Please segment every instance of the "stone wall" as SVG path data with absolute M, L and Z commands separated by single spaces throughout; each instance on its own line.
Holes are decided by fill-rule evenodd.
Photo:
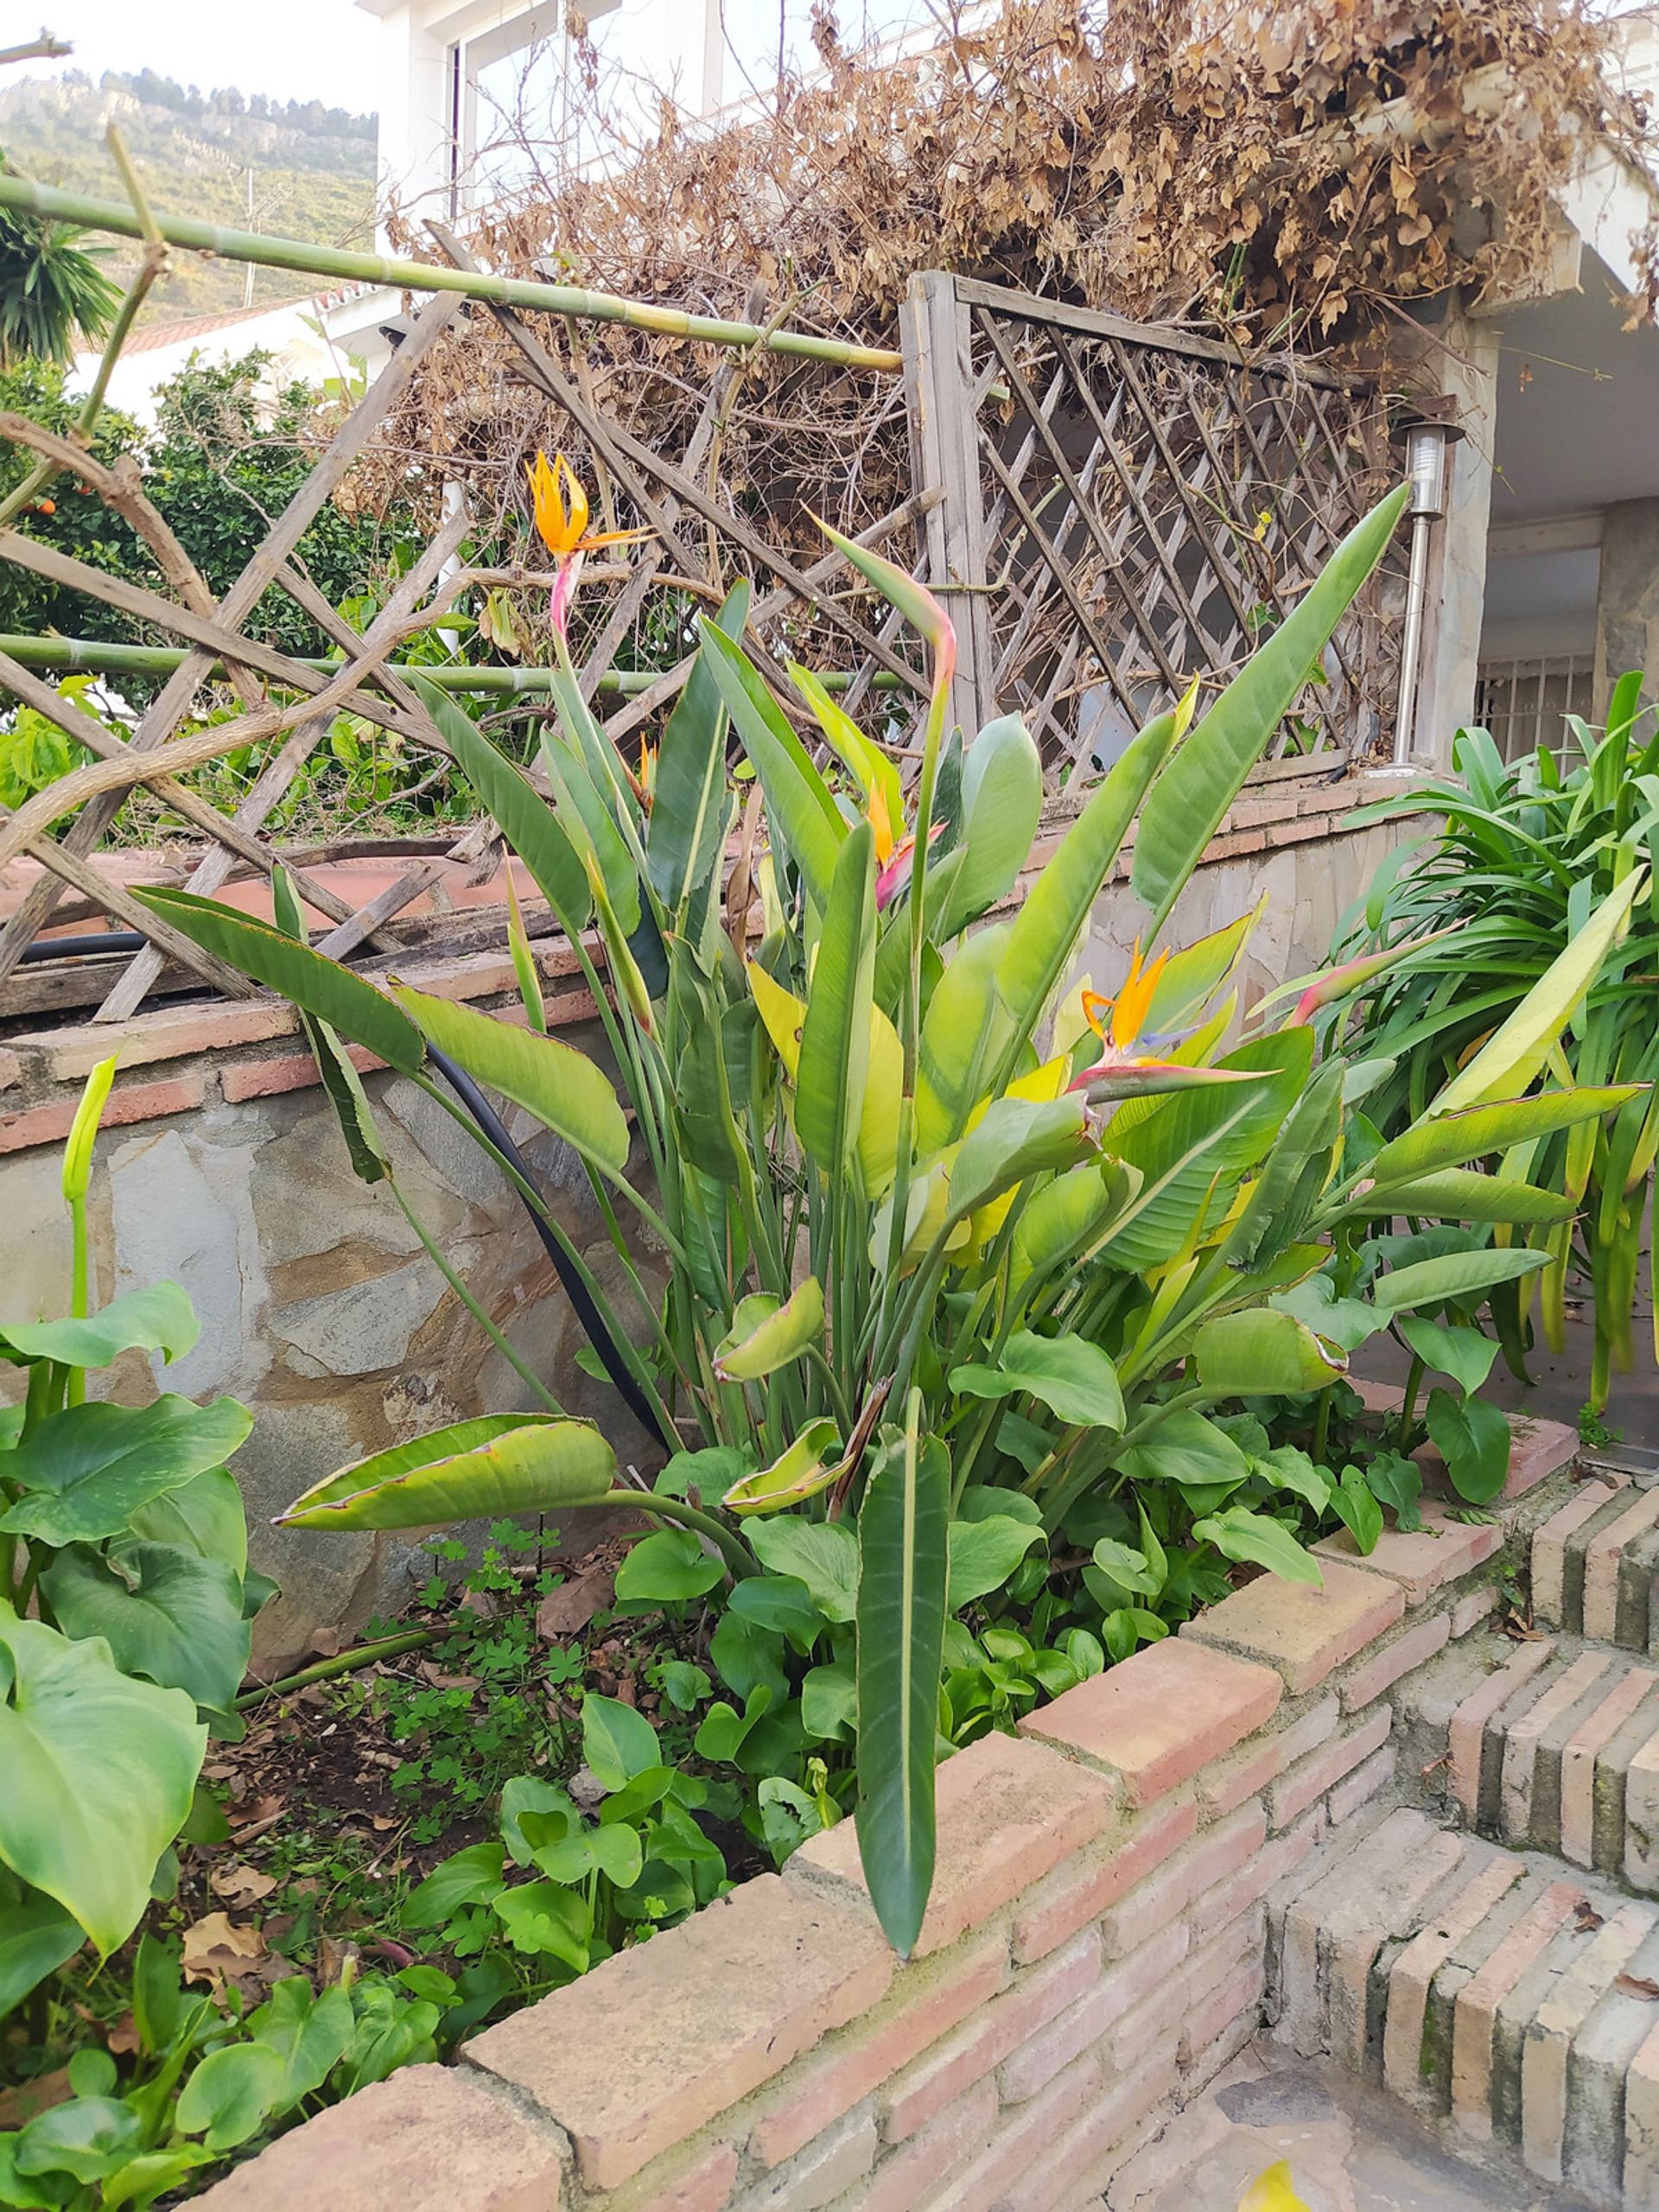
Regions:
M 357 1182 L 287 1006 L 261 1001 L 167 1007 L 121 1024 L 44 1029 L 0 1043 L 0 1216 L 6 1224 L 0 1320 L 62 1311 L 67 1296 L 68 1236 L 58 1192 L 59 1151 L 86 1071 L 111 1050 L 121 1064 L 99 1142 L 92 1197 L 99 1296 L 162 1277 L 181 1282 L 203 1323 L 200 1344 L 170 1371 L 133 1359 L 100 1387 L 137 1400 L 163 1386 L 195 1397 L 227 1391 L 254 1408 L 256 1428 L 235 1462 L 249 1502 L 254 1564 L 284 1585 L 257 1627 L 256 1664 L 267 1670 L 308 1652 L 319 1630 L 352 1634 L 407 1595 L 417 1554 L 403 1540 L 276 1531 L 269 1516 L 337 1466 L 447 1421 L 525 1404 L 525 1386 L 488 1345 L 426 1255 L 390 1193 Z M 565 1404 L 602 1421 L 624 1459 L 650 1465 L 653 1443 L 625 1415 L 613 1392 L 575 1366 L 581 1334 L 518 1201 L 487 1160 L 423 1091 L 359 1054 L 405 1195 L 493 1319 Z M 1353 835 L 1340 825 L 1355 804 L 1399 785 L 1386 778 L 1331 784 L 1317 774 L 1282 776 L 1247 793 L 1177 909 L 1171 940 L 1185 943 L 1268 899 L 1243 972 L 1244 1001 L 1318 964 L 1337 919 L 1401 827 Z M 573 1156 L 517 1122 L 568 1228 L 602 1281 L 615 1278 L 615 1258 Z M 505 953 L 408 967 L 407 981 L 518 1017 Z M 1085 958 L 1098 988 L 1110 989 L 1125 968 L 1141 911 L 1128 893 L 1126 864 L 1102 899 Z M 592 1048 L 601 1034 L 568 950 L 545 939 L 538 951 L 550 989 L 550 1017 L 573 1042 Z M 1057 823 L 1039 843 L 1039 862 L 1062 833 Z
M 1479 1526 L 1427 1506 L 1420 1533 L 1387 1532 L 1363 1560 L 1345 1534 L 1321 1542 L 1322 1590 L 1262 1575 L 1163 1641 L 952 1758 L 938 1770 L 938 1871 L 915 1957 L 895 1962 L 872 1911 L 850 1821 L 810 1840 L 790 1862 L 475 2037 L 452 2068 L 414 2067 L 304 2125 L 206 2194 L 207 2212 L 1116 2212 L 1158 2175 L 1160 2130 L 1262 2026 L 1270 1902 L 1282 1909 L 1313 1853 L 1393 1783 L 1395 1704 L 1408 1678 L 1493 1614 L 1509 1523 L 1575 1453 L 1576 1438 L 1553 1424 L 1519 1424 L 1505 1502 Z

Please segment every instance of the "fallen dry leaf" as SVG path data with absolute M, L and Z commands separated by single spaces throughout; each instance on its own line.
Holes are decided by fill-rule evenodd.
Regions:
M 128 2012 L 109 2031 L 105 2038 L 106 2047 L 113 2056 L 136 2056 L 143 2047 L 133 2014 Z
M 1622 1993 L 1659 2003 L 1659 1980 L 1628 1974 L 1620 1974 L 1616 1979 L 1614 1986 Z
M 245 1908 L 256 1904 L 272 1893 L 278 1885 L 274 1878 L 246 1865 L 215 1867 L 209 1878 L 209 1887 L 232 1908 Z
M 588 1626 L 599 1611 L 610 1606 L 614 1601 L 614 1568 L 601 1565 L 590 1567 L 560 1584 L 542 1600 L 535 1617 L 536 1633 L 552 1641 L 575 1635 Z
M 20 2128 L 38 2113 L 66 2101 L 73 2095 L 67 2067 L 60 2068 L 0 2094 L 0 2129 L 11 2130 Z
M 257 1978 L 261 1968 L 270 1956 L 261 1931 L 254 1927 L 235 1925 L 223 1911 L 208 1915 L 185 1931 L 182 1940 L 181 1965 L 186 1978 L 220 1985 L 223 1981 Z
M 283 1796 L 264 1796 L 248 1804 L 233 1807 L 227 1816 L 233 1839 L 240 1847 L 269 1830 L 282 1817 L 286 1807 L 286 1797 Z
M 1592 1932 L 1601 1928 L 1605 1923 L 1605 1919 L 1586 1900 L 1580 1900 L 1575 1910 L 1574 1932 Z

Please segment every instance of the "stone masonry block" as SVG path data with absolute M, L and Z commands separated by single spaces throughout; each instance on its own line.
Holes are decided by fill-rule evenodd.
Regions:
M 1659 2025 L 1656 2025 L 1632 2060 L 1625 2080 L 1624 2136 L 1622 2190 L 1623 2212 L 1648 2212 L 1659 2197 Z
M 1412 1532 L 1385 1529 L 1369 1554 L 1360 1555 L 1351 1534 L 1344 1529 L 1312 1547 L 1318 1556 L 1341 1560 L 1400 1583 L 1405 1591 L 1408 1605 L 1418 1606 L 1444 1584 L 1464 1578 L 1495 1553 L 1503 1542 L 1503 1528 L 1497 1522 L 1473 1525 L 1450 1521 L 1443 1511 L 1431 1505 L 1423 1508 L 1421 1529 Z
M 1382 2048 L 1383 2082 L 1393 2094 L 1412 2103 L 1423 2101 L 1422 2051 L 1429 1988 L 1435 1974 L 1525 1872 L 1521 1859 L 1494 1854 L 1483 1864 L 1475 1863 L 1470 1879 L 1444 1903 L 1440 1910 L 1406 1945 L 1395 1960 L 1389 1977 Z
M 1268 1822 L 1274 1833 L 1292 1824 L 1307 1808 L 1388 1741 L 1394 1718 L 1391 1707 L 1377 1707 L 1353 1730 L 1326 1743 L 1301 1759 L 1269 1788 L 1265 1802 Z
M 1116 2021 L 1173 1979 L 1187 1952 L 1190 1934 L 1185 1923 L 1179 1920 L 1133 1955 L 1109 1967 L 1091 1990 L 1022 2044 L 1002 2065 L 998 2078 L 1005 2103 L 1021 2102 L 1037 2094 L 1079 2054 L 1096 2044 Z
M 1128 1803 L 1142 1808 L 1190 1779 L 1207 1762 L 1228 1751 L 1272 1717 L 1283 1691 L 1273 1671 L 1171 1638 L 1142 1648 L 1126 1661 L 1074 1688 L 1020 1724 L 1022 1732 L 1121 1774 Z
M 778 2074 L 829 2032 L 873 2008 L 887 1991 L 894 1963 L 872 1911 L 857 1900 L 762 1875 L 648 1943 L 620 1952 L 573 1984 L 487 2031 L 464 2049 L 470 2062 L 526 2094 L 565 2126 L 575 2145 L 582 2177 L 590 2186 L 612 2189 Z
M 1173 1857 L 1158 1872 L 1141 1883 L 1106 1915 L 1101 1926 L 1107 1956 L 1117 1959 L 1135 1951 L 1192 1903 L 1254 1861 L 1266 1839 L 1268 1827 L 1262 1804 L 1252 1802 Z
M 1634 1502 L 1592 1536 L 1585 1549 L 1582 1618 L 1584 1636 L 1597 1641 L 1613 1643 L 1618 1638 L 1620 1565 L 1624 1553 L 1659 1524 L 1659 1489 L 1639 1493 Z
M 792 2068 L 755 2121 L 748 2146 L 759 2164 L 769 2168 L 788 2158 L 885 2081 L 988 2003 L 1008 1979 L 1007 1937 L 969 1940 L 954 1952 L 899 1968 L 887 1995 L 874 2012 L 855 2022 Z
M 1478 1806 L 1482 1747 L 1486 1726 L 1511 1698 L 1522 1691 L 1554 1656 L 1554 1642 L 1547 1638 L 1522 1643 L 1457 1706 L 1448 1724 L 1448 1779 L 1452 1796 L 1472 1821 Z
M 1113 1784 L 1039 1744 L 993 1733 L 947 1760 L 938 1774 L 938 1853 L 933 1888 L 915 1955 L 926 1956 L 982 1922 L 1105 1830 L 1116 1807 Z M 810 1840 L 791 1860 L 786 1878 L 792 1889 L 827 1877 L 837 1886 L 864 1885 L 854 1823 L 849 1820 Z
M 1543 1744 L 1552 1731 L 1560 1731 L 1580 1706 L 1605 1681 L 1611 1662 L 1606 1655 L 1589 1650 L 1582 1652 L 1507 1729 L 1503 1749 L 1500 1800 L 1503 1834 L 1515 1844 L 1540 1840 L 1549 1824 L 1548 1809 L 1535 1803 L 1540 1794 L 1535 1789 Z
M 1535 1530 L 1530 1548 L 1532 1619 L 1541 1626 L 1563 1628 L 1568 1625 L 1566 1609 L 1566 1557 L 1568 1541 L 1618 1495 L 1614 1485 L 1599 1479 L 1584 1483 L 1559 1510 Z
M 1648 1696 L 1659 1686 L 1659 1675 L 1645 1667 L 1633 1666 L 1579 1724 L 1560 1753 L 1560 1830 L 1561 1854 L 1573 1864 L 1589 1869 L 1595 1862 L 1596 1772 L 1599 1759 Z
M 884 2139 L 896 2144 L 929 2125 L 946 2107 L 1096 1985 L 1101 1971 L 1098 1934 L 1092 1928 L 1023 1977 L 891 2081 L 877 2097 Z
M 1452 2113 L 1456 2125 L 1472 2139 L 1489 2142 L 1493 2136 L 1492 2103 L 1494 2042 L 1499 2007 L 1585 1900 L 1582 1891 L 1570 1881 L 1554 1882 L 1536 1898 L 1457 1993 L 1453 2009 L 1451 2084 Z
M 1018 1909 L 1013 1929 L 1013 1956 L 1018 1966 L 1043 1957 L 1103 1913 L 1163 1863 L 1197 1832 L 1198 1807 L 1190 1796 L 1164 1800 L 1054 1870 L 1027 1894 Z
M 412 2065 L 305 2122 L 194 2201 L 207 2212 L 558 2212 L 563 2140 L 553 2130 L 537 2125 L 474 2075 L 435 2064 Z
M 1632 1758 L 1625 1777 L 1624 1875 L 1630 1887 L 1647 1891 L 1659 1891 L 1659 1732 L 1656 1732 Z
M 1181 1637 L 1212 1645 L 1277 1668 L 1293 1694 L 1311 1690 L 1395 1624 L 1405 1611 L 1405 1592 L 1396 1583 L 1332 1560 L 1323 1564 L 1323 1588 L 1287 1582 L 1269 1573 L 1261 1576 L 1181 1628 Z
M 1630 1904 L 1611 1913 L 1573 1963 L 1558 1977 L 1528 2024 L 1522 2049 L 1522 2150 L 1528 2168 L 1545 2180 L 1559 2183 L 1563 2177 L 1569 2055 L 1574 2038 L 1617 1975 L 1624 1971 L 1654 1924 L 1656 1915 L 1652 1907 Z
M 1345 1674 L 1341 1688 L 1343 1710 L 1350 1717 L 1373 1703 L 1403 1676 L 1425 1663 L 1446 1644 L 1453 1630 L 1450 1615 L 1440 1612 L 1415 1623 L 1362 1657 Z
M 1347 1931 L 1376 1928 L 1379 1906 L 1399 1872 L 1421 1863 L 1439 1832 L 1421 1814 L 1402 1809 L 1389 1815 L 1352 1848 L 1324 1866 L 1312 1882 L 1302 1887 L 1285 1911 L 1281 1950 L 1279 2034 L 1282 2041 L 1306 2056 L 1325 2048 L 1325 2016 L 1323 1959 Z

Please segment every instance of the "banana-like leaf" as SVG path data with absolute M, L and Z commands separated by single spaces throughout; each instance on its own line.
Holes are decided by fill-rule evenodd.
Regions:
M 1445 1254 L 1379 1274 L 1370 1289 L 1372 1305 L 1386 1314 L 1450 1301 L 1463 1302 L 1502 1283 L 1515 1281 L 1548 1265 L 1549 1253 L 1522 1247 Z
M 709 669 L 700 655 L 664 728 L 657 763 L 647 849 L 649 877 L 667 915 L 675 917 L 717 865 L 727 811 L 726 710 Z M 747 619 L 752 588 L 745 580 L 733 588 L 715 618 L 716 626 L 732 639 L 741 639 Z
M 955 1220 L 978 1210 L 1033 1174 L 1072 1168 L 1091 1145 L 1084 1100 L 1071 1096 L 1046 1102 L 1007 1096 L 991 1103 L 957 1151 L 950 1166 L 947 1219 Z
M 887 1450 L 871 1478 L 858 1518 L 861 1569 L 856 1616 L 857 1773 L 856 1833 L 866 1879 L 880 1923 L 901 1958 L 909 1956 L 920 1933 L 933 1878 L 936 1841 L 934 1806 L 935 1744 L 949 1570 L 950 1456 L 941 1439 L 921 1435 L 922 1400 L 918 1390 L 910 1399 L 904 1435 Z
M 620 1176 L 626 1164 L 630 1146 L 628 1125 L 610 1082 L 593 1061 L 557 1039 L 538 1037 L 467 1006 L 397 985 L 396 997 L 432 1042 L 484 1084 L 528 1109 L 601 1173 Z
M 1549 1224 L 1573 1218 L 1579 1207 L 1571 1196 L 1529 1184 L 1464 1169 L 1448 1169 L 1401 1183 L 1378 1184 L 1352 1202 L 1350 1211 L 1519 1226 Z
M 924 1020 L 918 1051 L 915 1106 L 917 1155 L 925 1160 L 963 1134 L 975 1107 L 984 1098 L 998 1061 L 1014 1033 L 997 987 L 996 972 L 1007 944 L 1008 925 L 998 923 L 981 931 L 954 952 L 932 990 Z
M 302 1011 L 301 1024 L 318 1069 L 324 1091 L 335 1112 L 353 1172 L 369 1185 L 391 1179 L 391 1162 L 380 1139 L 360 1077 L 339 1036 L 327 1023 Z M 302 911 L 287 870 L 278 866 L 271 874 L 273 914 L 278 928 L 302 943 L 307 941 Z
M 1645 883 L 1645 872 L 1638 869 L 1610 893 L 1497 1031 L 1441 1091 L 1430 1109 L 1438 1116 L 1524 1092 L 1543 1067 L 1551 1047 L 1587 994 L 1624 925 L 1635 899 Z
M 869 1050 L 875 944 L 873 831 L 862 822 L 844 840 L 836 860 L 802 1029 L 796 1103 L 796 1129 L 804 1150 L 831 1177 L 844 1172 L 860 1127 Z
M 1321 1389 L 1339 1377 L 1348 1363 L 1289 1313 L 1264 1307 L 1223 1315 L 1204 1323 L 1194 1337 L 1192 1349 L 1202 1388 L 1219 1396 L 1301 1394 Z
M 548 1028 L 541 977 L 524 923 L 511 864 L 504 871 L 507 893 L 509 947 L 521 1000 L 530 1028 L 538 1034 L 546 1035 Z
M 830 1487 L 842 1474 L 845 1462 L 836 1457 L 839 1433 L 833 1420 L 821 1419 L 810 1423 L 798 1438 L 770 1465 L 742 1478 L 726 1491 L 721 1502 L 728 1510 L 741 1516 L 771 1514 L 806 1500 Z
M 842 535 L 818 516 L 813 517 L 818 526 L 852 566 L 929 642 L 937 654 L 955 645 L 952 626 L 939 601 L 911 575 L 880 554 Z
M 1042 1272 L 1074 1255 L 1083 1256 L 1090 1243 L 1104 1230 L 1139 1186 L 1139 1173 L 1110 1159 L 1090 1161 L 1058 1176 L 1032 1193 L 1014 1231 L 1012 1278 L 1016 1287 L 1033 1274 Z
M 1268 894 L 1264 893 L 1256 906 L 1231 923 L 1168 956 L 1160 971 L 1141 1024 L 1146 1033 L 1155 1038 L 1185 1029 L 1193 1023 L 1232 974 L 1268 905 Z
M 1382 1147 L 1369 1164 L 1367 1173 L 1380 1185 L 1413 1179 L 1530 1141 L 1600 1119 L 1639 1095 L 1639 1085 L 1557 1090 L 1447 1113 L 1435 1112 Z
M 897 767 L 887 753 L 867 737 L 813 672 L 791 662 L 788 672 L 815 714 L 829 745 L 858 783 L 868 801 L 873 791 L 880 791 L 893 836 L 899 836 L 904 818 L 903 791 Z
M 549 905 L 569 933 L 582 928 L 589 918 L 591 905 L 587 877 L 580 859 L 544 799 L 537 793 L 520 770 L 500 753 L 454 701 L 428 679 L 417 676 L 410 679 L 451 749 L 461 770 L 514 852 L 524 861 Z
M 135 896 L 198 944 L 360 1044 L 402 1073 L 418 1072 L 425 1052 L 420 1033 L 387 996 L 341 964 L 312 950 L 282 931 L 207 899 L 179 890 L 150 888 L 134 891 Z
M 639 926 L 641 913 L 640 882 L 632 851 L 619 822 L 613 796 L 595 783 L 581 749 L 558 733 L 544 729 L 540 747 L 542 765 L 554 794 L 557 822 L 582 860 L 592 890 L 596 873 L 604 888 L 604 901 L 624 938 L 631 938 Z
M 1156 937 L 1189 876 L 1305 683 L 1344 614 L 1387 548 L 1408 495 L 1403 486 L 1384 498 L 1338 544 L 1313 584 L 1275 632 L 1255 650 L 1184 744 L 1148 799 L 1137 829 L 1131 875 L 1135 893 L 1154 911 L 1150 935 Z
M 745 966 L 753 998 L 774 1049 L 791 1082 L 798 1081 L 802 1030 L 806 1013 L 805 1004 L 779 983 L 759 962 L 751 960 Z
M 740 1382 L 762 1378 L 800 1357 L 810 1346 L 822 1341 L 825 1325 L 823 1288 L 816 1276 L 808 1275 L 783 1302 L 769 1294 L 757 1293 L 741 1300 L 734 1309 L 731 1328 L 713 1351 L 714 1370 L 721 1381 Z
M 593 1423 L 555 1416 L 512 1414 L 470 1419 L 349 1465 L 311 1487 L 276 1520 L 279 1526 L 336 1529 L 393 1529 L 569 1509 L 600 1503 L 609 1492 L 616 1465 L 613 1450 Z
M 1017 1039 L 1028 1040 L 1039 1025 L 1142 800 L 1168 757 L 1184 722 L 1176 713 L 1160 715 L 1139 733 L 1096 791 L 1032 887 L 1012 924 L 997 971 L 997 986 Z
M 705 620 L 700 624 L 702 655 L 765 793 L 771 830 L 795 859 L 809 895 L 822 913 L 827 906 L 837 855 L 848 830 L 826 786 L 765 683 L 741 650 L 721 629 Z
M 867 1197 L 880 1198 L 892 1185 L 896 1170 L 899 1106 L 903 1080 L 903 1048 L 894 1025 L 877 1004 L 870 1009 L 870 1040 L 863 1101 L 857 1141 L 858 1160 Z
M 938 938 L 947 941 L 1009 891 L 1027 858 L 1044 801 L 1040 757 L 1021 719 L 1011 715 L 988 723 L 969 747 L 963 764 L 960 843 L 963 858 L 944 903 Z

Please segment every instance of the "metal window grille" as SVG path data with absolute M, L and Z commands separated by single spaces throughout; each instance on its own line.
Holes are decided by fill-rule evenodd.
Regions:
M 1592 712 L 1593 655 L 1586 653 L 1482 662 L 1478 671 L 1476 721 L 1491 734 L 1505 761 L 1516 760 L 1541 746 L 1559 747 L 1565 740 L 1564 718 L 1571 713 L 1589 719 Z

